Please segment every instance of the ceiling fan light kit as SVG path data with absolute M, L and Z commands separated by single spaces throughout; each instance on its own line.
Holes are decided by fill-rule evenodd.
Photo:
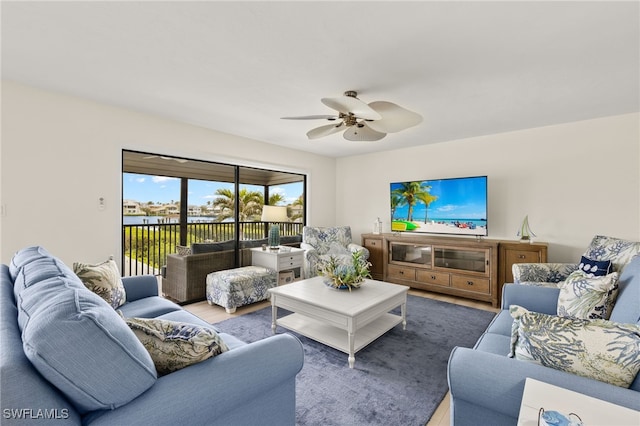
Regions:
M 314 115 L 294 117 L 281 117 L 285 119 L 307 120 L 312 119 L 325 119 L 333 122 L 332 124 L 320 126 L 307 132 L 307 138 L 314 139 L 324 137 L 344 130 L 343 137 L 351 141 L 376 141 L 385 137 L 387 133 L 395 133 L 417 125 L 422 122 L 422 116 L 414 112 L 393 103 L 384 101 L 376 101 L 368 104 L 357 98 L 357 91 L 346 91 L 342 97 L 330 98 L 322 98 L 321 103 L 337 111 L 339 115 Z

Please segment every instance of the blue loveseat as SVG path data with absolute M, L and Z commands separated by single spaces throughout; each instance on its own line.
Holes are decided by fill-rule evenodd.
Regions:
M 40 247 L 30 247 L 17 252 L 10 265 L 0 265 L 0 330 L 1 424 L 150 425 L 245 425 L 252 424 L 295 425 L 295 379 L 303 364 L 303 350 L 298 338 L 283 333 L 248 345 L 228 334 L 219 333 L 229 350 L 199 363 L 159 377 L 149 354 L 115 310 L 104 300 L 87 289 L 66 265 Z M 157 280 L 152 276 L 123 278 L 127 300 L 120 308 L 125 317 L 159 318 L 212 327 L 207 323 L 158 295 Z
M 451 424 L 456 426 L 467 425 L 516 425 L 525 384 L 527 377 L 575 391 L 625 407 L 640 410 L 640 373 L 628 389 L 550 368 L 538 364 L 507 357 L 510 350 L 512 318 L 508 306 L 519 305 L 531 311 L 556 316 L 560 288 L 511 284 L 506 284 L 503 289 L 502 311 L 497 315 L 473 348 L 455 348 L 450 357 L 448 367 L 448 377 L 451 396 Z M 640 256 L 636 256 L 624 269 L 619 279 L 619 293 L 609 321 L 628 324 L 640 324 Z

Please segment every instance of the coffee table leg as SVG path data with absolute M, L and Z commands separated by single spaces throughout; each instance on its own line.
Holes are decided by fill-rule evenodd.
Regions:
M 275 304 L 275 295 L 272 295 L 272 324 L 271 326 L 273 334 L 276 334 L 276 330 L 277 326 L 276 327 L 277 311 L 277 307 Z
M 406 318 L 406 303 L 403 303 L 401 306 L 401 312 L 402 320 L 403 330 L 406 330 L 406 323 L 407 325 Z
M 349 365 L 350 368 L 354 368 L 355 360 L 354 346 L 355 342 L 355 337 L 354 333 L 348 333 L 349 353 L 348 361 Z

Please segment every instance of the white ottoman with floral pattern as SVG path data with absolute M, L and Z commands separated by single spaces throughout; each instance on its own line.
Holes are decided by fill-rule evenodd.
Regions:
M 268 288 L 277 287 L 277 274 L 275 270 L 259 266 L 247 266 L 234 269 L 214 272 L 207 275 L 206 282 L 206 292 L 207 300 L 210 305 L 216 304 L 225 308 L 227 313 L 234 313 L 237 307 L 265 300 L 269 298 Z

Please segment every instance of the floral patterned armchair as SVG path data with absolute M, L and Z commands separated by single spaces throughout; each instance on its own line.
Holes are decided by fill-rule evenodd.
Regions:
M 300 247 L 305 250 L 304 257 L 304 269 L 305 277 L 308 278 L 318 275 L 318 269 L 327 261 L 332 257 L 342 263 L 351 265 L 352 260 L 352 253 L 360 250 L 363 254 L 362 260 L 366 261 L 369 256 L 369 251 L 365 248 L 352 242 L 351 228 L 349 226 L 333 227 L 316 227 L 304 226 L 302 240 Z
M 578 262 L 574 263 L 527 263 L 513 264 L 512 269 L 515 284 L 521 284 L 551 287 L 558 287 L 570 274 L 578 269 Z M 588 258 L 599 261 L 607 260 L 611 260 L 612 271 L 622 272 L 622 270 L 631 260 L 635 255 L 640 253 L 640 242 L 633 242 L 612 237 L 596 235 L 583 255 Z

